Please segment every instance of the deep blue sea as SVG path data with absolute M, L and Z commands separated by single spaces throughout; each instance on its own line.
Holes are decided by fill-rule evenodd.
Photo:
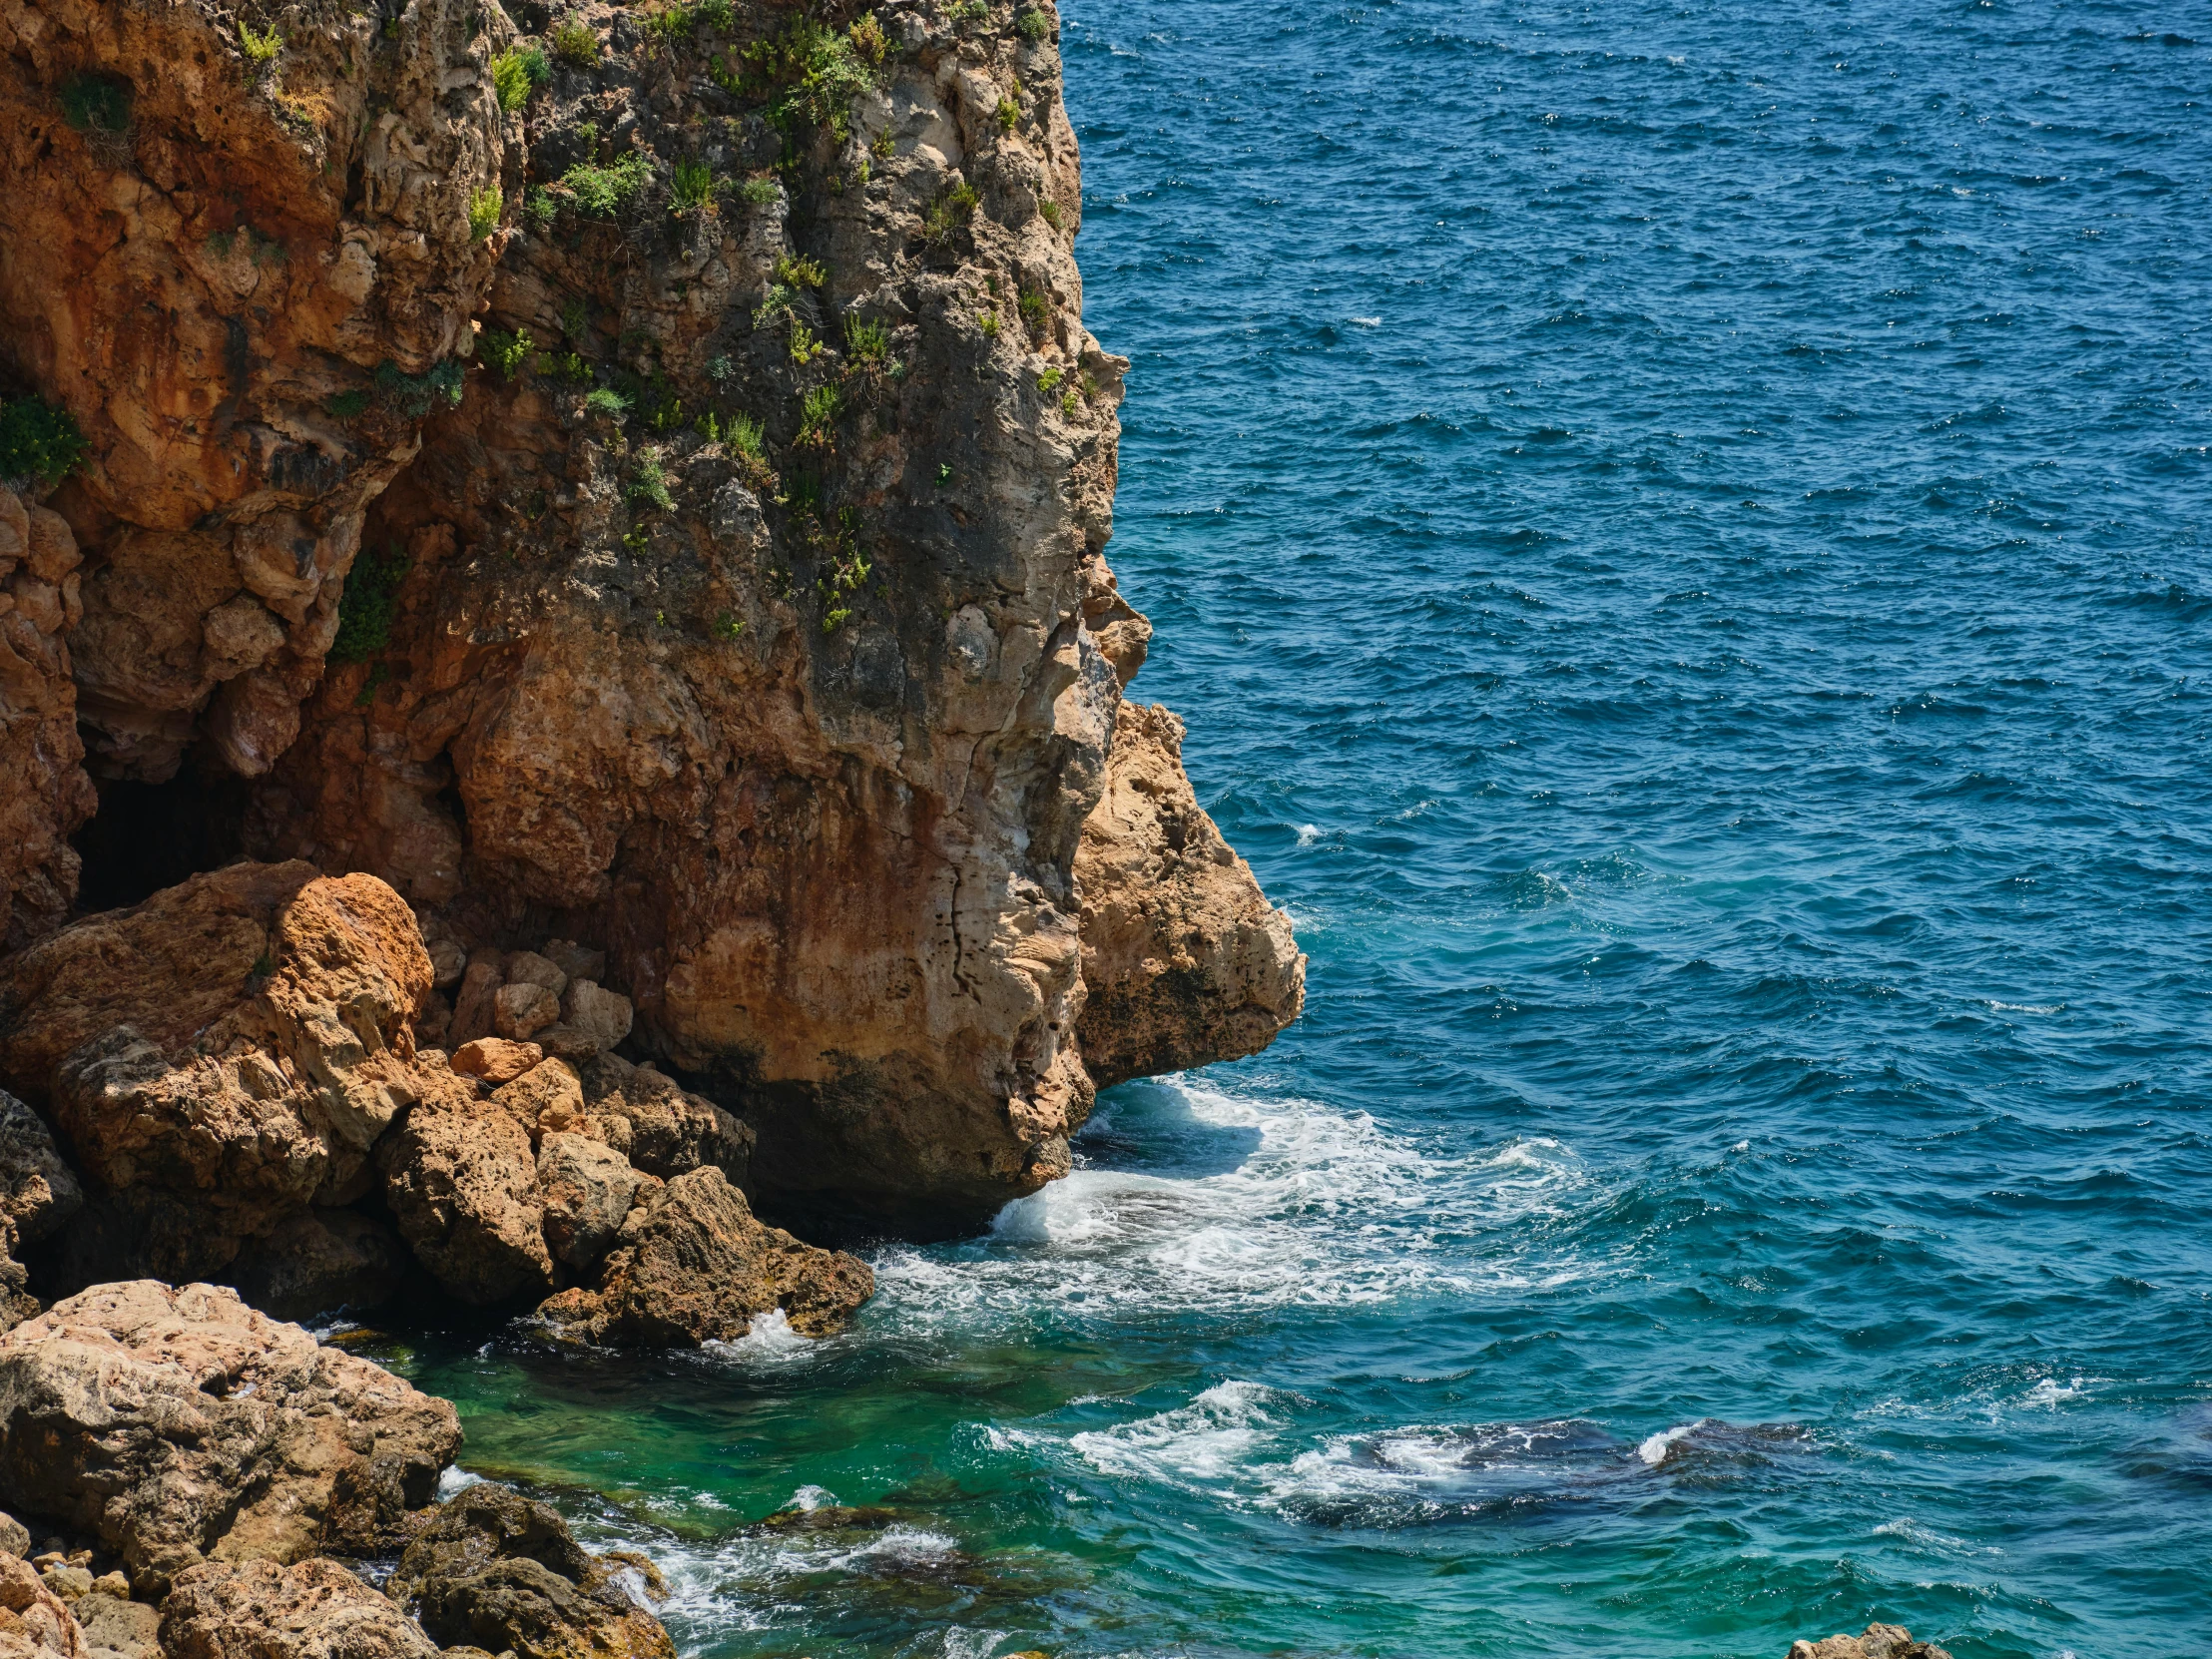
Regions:
M 707 1358 L 563 1362 L 520 1340 L 414 1349 L 414 1375 L 463 1401 L 473 1466 L 546 1482 L 598 1537 L 622 1536 L 670 1566 L 684 1651 L 703 1656 L 1527 1656 L 1780 1659 L 1791 1639 L 1894 1620 L 1969 1659 L 2167 1659 L 2212 1648 L 2212 9 L 2175 4 L 1263 4 L 1256 0 L 1066 0 L 1066 95 L 1085 154 L 1087 322 L 1132 359 L 1114 564 L 1159 633 L 1138 690 L 1189 718 L 1191 775 L 1313 954 L 1307 1017 L 1260 1059 L 1107 1094 L 1070 1180 L 1009 1210 L 986 1241 L 874 1253 L 882 1291 L 854 1334 L 816 1347 L 768 1332 Z M 760 1529 L 772 1510 L 879 1507 L 836 1527 Z

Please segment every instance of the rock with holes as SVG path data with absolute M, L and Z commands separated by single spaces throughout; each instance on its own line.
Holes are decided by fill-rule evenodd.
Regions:
M 535 1067 L 545 1056 L 542 1048 L 532 1043 L 518 1043 L 494 1037 L 483 1037 L 464 1043 L 451 1056 L 450 1065 L 453 1070 L 495 1086 L 509 1082 Z
M 874 1290 L 868 1267 L 845 1253 L 821 1250 L 756 1220 L 745 1198 L 716 1167 L 708 1166 L 673 1179 L 630 1212 L 591 1289 L 566 1291 L 541 1304 L 540 1315 L 567 1339 L 600 1345 L 630 1347 L 689 1347 L 744 1337 L 757 1316 L 781 1310 L 794 1330 L 816 1337 L 841 1330 Z
M 1948 1652 L 1933 1644 L 1918 1641 L 1902 1626 L 1873 1623 L 1860 1635 L 1839 1634 L 1817 1641 L 1801 1639 L 1792 1644 L 1786 1659 L 1950 1659 Z
M 454 1409 L 376 1367 L 250 1309 L 229 1289 L 141 1280 L 89 1290 L 0 1337 L 0 1502 L 93 1535 L 120 1558 L 135 1593 L 160 1596 L 176 1575 L 206 1559 L 296 1561 L 324 1552 L 371 1557 L 399 1546 L 411 1512 L 426 1506 L 461 1437 Z
M 750 1127 L 728 1111 L 648 1065 L 633 1065 L 613 1054 L 601 1054 L 578 1066 L 585 1102 L 584 1131 L 617 1148 L 638 1169 L 666 1181 L 708 1165 L 721 1169 L 735 1185 L 746 1183 L 756 1136 Z
M 542 1202 L 536 1190 L 536 1159 L 528 1131 L 495 1101 L 479 1101 L 470 1090 L 453 1090 L 418 1104 L 378 1148 L 386 1202 L 412 1252 L 453 1296 L 476 1305 L 493 1304 L 527 1292 L 542 1294 L 554 1273 L 542 1230 Z
M 109 1590 L 98 1589 L 77 1599 L 70 1607 L 84 1635 L 87 1659 L 163 1659 L 159 1643 L 161 1611 L 152 1604 L 112 1593 L 113 1580 Z
M 61 1156 L 45 1123 L 22 1101 L 0 1089 L 0 1213 L 14 1223 L 19 1238 L 28 1244 L 43 1240 L 75 1216 L 85 1199 L 77 1177 Z
M 45 1584 L 29 1562 L 10 1556 L 0 1556 L 0 1659 L 90 1659 L 90 1651 L 83 1632 L 66 1602 Z
M 538 1155 L 537 1177 L 546 1241 L 554 1257 L 575 1269 L 588 1269 L 607 1251 L 641 1194 L 661 1184 L 653 1177 L 637 1172 L 621 1154 L 600 1141 L 576 1134 L 554 1133 L 544 1136 Z
M 168 1659 L 434 1659 L 440 1649 L 402 1609 L 334 1560 L 314 1559 L 282 1567 L 270 1561 L 206 1562 L 180 1575 L 162 1610 L 159 1626 L 162 1649 Z
M 627 1580 L 648 1591 L 659 1588 L 659 1575 L 644 1558 L 626 1553 L 598 1557 L 581 1548 L 557 1512 L 496 1482 L 482 1482 L 459 1493 L 422 1527 L 410 1543 L 386 1587 L 391 1598 L 412 1609 L 426 1631 L 449 1648 L 464 1643 L 489 1652 L 511 1652 L 519 1659 L 673 1659 L 674 1646 L 658 1619 L 639 1605 Z

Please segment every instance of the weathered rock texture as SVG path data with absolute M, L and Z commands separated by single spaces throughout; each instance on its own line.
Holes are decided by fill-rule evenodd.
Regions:
M 427 1505 L 461 1438 L 454 1410 L 363 1360 L 320 1346 L 299 1328 L 266 1319 L 221 1287 L 137 1281 L 86 1292 L 0 1337 L 0 1498 L 12 1511 L 45 1516 L 93 1534 L 120 1557 L 135 1589 L 159 1594 L 179 1574 L 205 1560 L 293 1562 L 324 1551 L 369 1557 L 399 1546 L 409 1513 Z
M 577 1544 L 559 1514 L 503 1485 L 487 1481 L 470 1487 L 445 1504 L 408 1545 L 387 1588 L 392 1599 L 413 1609 L 425 1629 L 441 1643 L 514 1654 L 517 1659 L 673 1659 L 675 1648 L 660 1622 L 636 1603 L 621 1580 L 633 1575 L 657 1584 L 658 1575 L 644 1559 L 625 1553 L 597 1557 Z
M 14 949 L 60 924 L 76 891 L 80 860 L 66 840 L 97 805 L 84 770 L 68 634 L 82 616 L 80 553 L 68 523 L 49 508 L 29 503 L 0 483 L 0 776 L 8 785 L 0 794 L 0 949 Z M 10 253 L 0 246 L 0 273 L 6 269 Z
M 236 774 L 264 773 L 288 744 L 336 629 L 340 586 L 359 544 L 362 511 L 415 450 L 418 418 L 436 387 L 417 378 L 469 348 L 468 318 L 487 283 L 498 246 L 470 228 L 471 196 L 498 187 L 515 160 L 487 64 L 512 34 L 502 10 L 465 0 L 414 0 L 405 29 L 383 33 L 374 11 L 321 0 L 284 8 L 276 61 L 257 67 L 245 52 L 234 9 L 211 0 L 120 6 L 90 0 L 12 0 L 0 13 L 0 305 L 9 318 L 0 365 L 72 410 L 91 442 L 90 465 L 53 500 L 90 557 L 69 636 L 79 717 L 95 735 L 94 768 L 108 776 L 164 780 L 197 739 Z M 23 910 L 49 924 L 60 917 L 35 881 Z M 57 796 L 56 830 L 83 805 L 82 784 Z M 58 888 L 69 873 L 59 859 L 45 869 Z
M 1297 1016 L 1303 1006 L 1305 956 L 1297 950 L 1289 919 L 1268 903 L 1250 869 L 1199 806 L 1181 763 L 1182 723 L 1164 707 L 1121 704 L 1103 793 L 1087 824 L 1074 868 L 1082 903 L 1082 965 L 1086 999 L 1076 1032 L 1085 1061 L 1097 1086 L 1257 1053 Z
M 1839 1634 L 1818 1641 L 1800 1640 L 1792 1644 L 1787 1659 L 1950 1659 L 1948 1652 L 1933 1644 L 1916 1641 L 1908 1630 L 1901 1626 L 1874 1623 L 1858 1636 Z
M 337 1562 L 312 1558 L 286 1567 L 266 1561 L 204 1563 L 180 1574 L 164 1605 L 160 1630 L 166 1659 L 433 1659 L 441 1650 L 400 1608 Z
M 82 1630 L 65 1602 L 44 1584 L 32 1566 L 20 1558 L 0 1557 L 0 1659 L 89 1659 L 89 1648 Z
M 414 1100 L 469 1092 L 447 1069 L 417 1061 L 410 1022 L 429 988 L 430 966 L 411 914 L 389 887 L 369 876 L 320 877 L 309 864 L 240 865 L 197 877 L 138 906 L 81 921 L 0 965 L 0 1075 L 48 1111 L 98 1193 L 91 1213 L 72 1228 L 64 1275 L 81 1283 L 149 1270 L 175 1282 L 224 1269 L 248 1238 L 263 1238 L 312 1206 L 351 1204 L 370 1188 L 369 1151 L 397 1113 Z
M 795 1332 L 816 1337 L 839 1331 L 873 1292 L 871 1270 L 849 1255 L 809 1247 L 782 1230 L 765 1227 L 754 1218 L 744 1196 L 714 1167 L 697 1170 L 658 1187 L 626 1218 L 601 1266 L 596 1288 L 570 1290 L 546 1301 L 539 1313 L 568 1338 L 608 1346 L 690 1346 L 745 1337 L 755 1317 L 781 1309 Z

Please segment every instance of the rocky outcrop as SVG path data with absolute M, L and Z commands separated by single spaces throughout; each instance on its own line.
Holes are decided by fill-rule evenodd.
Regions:
M 0 1089 L 0 1211 L 24 1243 L 36 1243 L 50 1236 L 76 1215 L 85 1200 L 80 1182 L 61 1156 L 45 1123 L 23 1101 Z
M 112 1580 L 108 1590 L 95 1589 L 70 1602 L 70 1611 L 77 1620 L 83 1636 L 86 1659 L 163 1659 L 160 1647 L 160 1610 L 148 1602 L 132 1600 L 125 1594 L 117 1594 Z
M 0 1659 L 92 1659 L 83 1630 L 62 1598 L 43 1583 L 39 1574 L 27 1561 L 11 1556 L 0 1556 Z
M 427 1505 L 461 1438 L 454 1410 L 363 1360 L 317 1345 L 307 1333 L 251 1311 L 228 1289 L 139 1281 L 87 1291 L 0 1337 L 0 1499 L 14 1512 L 45 1516 L 93 1535 L 120 1558 L 135 1590 L 160 1594 L 177 1575 L 205 1560 L 294 1562 L 323 1551 L 368 1556 L 398 1547 L 410 1513 Z
M 498 1104 L 456 1092 L 418 1105 L 378 1150 L 387 1203 L 407 1244 L 451 1294 L 469 1303 L 490 1304 L 551 1286 L 554 1272 L 542 1229 L 542 1206 L 536 1190 L 536 1161 L 526 1129 Z
M 286 1567 L 266 1561 L 204 1563 L 180 1574 L 163 1607 L 159 1632 L 166 1659 L 434 1659 L 440 1649 L 400 1608 L 337 1562 L 312 1558 Z
M 1103 792 L 1086 825 L 1073 869 L 1081 900 L 1084 1005 L 1076 1030 L 1083 1058 L 1098 1086 L 1250 1055 L 1266 1047 L 1303 1008 L 1306 956 L 1298 951 L 1287 915 L 1269 905 L 1254 875 L 1198 804 L 1180 760 L 1184 725 L 1164 707 L 1121 704 Z
M 657 1586 L 660 1576 L 644 1558 L 626 1554 L 595 1556 L 578 1545 L 557 1513 L 504 1485 L 486 1482 L 471 1486 L 449 1501 L 410 1541 L 386 1589 L 394 1600 L 412 1609 L 426 1631 L 450 1648 L 465 1644 L 488 1653 L 511 1652 L 518 1659 L 673 1659 L 675 1648 L 662 1624 L 635 1601 L 624 1579 Z
M 819 1250 L 755 1220 L 743 1195 L 716 1169 L 708 1166 L 664 1184 L 629 1215 L 601 1267 L 595 1288 L 567 1291 L 543 1304 L 539 1315 L 568 1339 L 610 1346 L 689 1346 L 744 1337 L 757 1316 L 781 1309 L 796 1332 L 819 1337 L 841 1329 L 873 1291 L 872 1273 L 848 1254 Z
M 0 795 L 0 950 L 15 949 L 60 925 L 76 892 L 80 858 L 66 839 L 95 810 L 95 793 L 81 766 L 84 753 L 77 729 L 77 699 L 68 634 L 82 615 L 80 553 L 68 522 L 47 507 L 28 502 L 0 480 L 0 777 L 9 781 Z M 9 257 L 0 250 L 0 271 Z
M 152 6 L 13 0 L 0 22 L 0 310 L 11 318 L 0 365 L 68 407 L 91 442 L 87 468 L 53 499 L 91 559 L 68 635 L 79 718 L 94 737 L 93 768 L 103 776 L 158 781 L 174 773 L 190 743 L 232 774 L 260 775 L 287 746 L 337 630 L 339 593 L 360 544 L 363 510 L 415 451 L 420 415 L 454 387 L 499 245 L 480 225 L 484 206 L 519 194 L 519 156 L 488 67 L 513 34 L 503 11 L 464 0 L 417 0 L 390 32 L 369 12 L 324 4 L 285 11 L 257 59 L 231 7 L 204 0 Z M 17 886 L 19 918 L 51 926 L 72 873 L 58 855 Z M 50 797 L 49 837 L 85 805 L 81 780 Z
M 430 966 L 410 911 L 386 885 L 368 876 L 325 877 L 300 864 L 237 865 L 195 878 L 132 909 L 85 919 L 0 965 L 0 1076 L 47 1109 L 97 1191 L 92 1211 L 70 1231 L 61 1276 L 77 1285 L 150 1270 L 174 1281 L 225 1269 L 243 1245 L 315 1206 L 347 1205 L 365 1194 L 373 1178 L 368 1153 L 402 1107 L 419 1098 L 462 1089 L 449 1071 L 416 1060 L 411 1020 L 429 989 Z
M 1908 1630 L 1901 1626 L 1873 1623 L 1860 1635 L 1837 1634 L 1816 1642 L 1802 1639 L 1792 1644 L 1786 1659 L 1951 1659 L 1947 1651 L 1929 1643 L 1916 1641 Z

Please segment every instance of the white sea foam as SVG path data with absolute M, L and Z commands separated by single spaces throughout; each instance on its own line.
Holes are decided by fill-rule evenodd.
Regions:
M 987 1659 L 1008 1633 L 1002 1630 L 970 1629 L 955 1626 L 945 1629 L 942 1639 L 944 1659 Z
M 471 1486 L 482 1482 L 485 1477 L 469 1472 L 456 1465 L 445 1468 L 440 1475 L 436 1491 L 438 1502 L 446 1502 Z
M 2046 1407 L 2054 1406 L 2065 1400 L 2080 1397 L 2086 1390 L 2084 1378 L 2077 1377 L 2064 1384 L 2053 1379 L 2043 1379 L 2030 1387 L 2020 1401 L 2022 1405 Z
M 1316 844 L 1322 837 L 1323 832 L 1318 826 L 1310 824 L 1298 827 L 1296 833 L 1297 844 L 1304 846 Z
M 702 1351 L 715 1359 L 753 1366 L 789 1364 L 817 1354 L 820 1345 L 794 1331 L 784 1310 L 780 1308 L 755 1316 L 745 1337 L 725 1342 L 709 1342 L 702 1345 Z
M 1079 1432 L 1068 1441 L 1070 1448 L 1098 1471 L 1115 1476 L 1149 1478 L 1173 1484 L 1215 1486 L 1238 1477 L 1251 1461 L 1254 1449 L 1273 1439 L 1278 1426 L 1268 1407 L 1276 1391 L 1251 1382 L 1230 1381 L 1205 1389 L 1187 1404 L 1107 1430 Z
M 1554 1286 L 1596 1270 L 1590 1263 L 1544 1250 L 1543 1230 L 1526 1222 L 1557 1214 L 1589 1179 L 1578 1158 L 1554 1139 L 1514 1137 L 1458 1156 L 1444 1156 L 1382 1128 L 1370 1115 L 1308 1100 L 1235 1092 L 1192 1077 L 1166 1083 L 1174 1110 L 1142 1130 L 1152 1144 L 1180 1152 L 1184 1174 L 1081 1169 L 1001 1211 L 987 1240 L 952 1251 L 887 1247 L 873 1259 L 879 1287 L 873 1320 L 911 1329 L 974 1328 L 978 1320 L 1034 1313 L 1225 1312 L 1296 1305 L 1367 1306 L 1404 1298 Z
M 1354 315 L 1347 318 L 1348 322 L 1354 325 L 1371 328 L 1381 327 L 1381 316 Z
M 1662 1466 L 1674 1446 L 1686 1439 L 1703 1425 L 1705 1418 L 1677 1425 L 1649 1436 L 1638 1445 L 1638 1453 L 1645 1464 L 1653 1468 Z

